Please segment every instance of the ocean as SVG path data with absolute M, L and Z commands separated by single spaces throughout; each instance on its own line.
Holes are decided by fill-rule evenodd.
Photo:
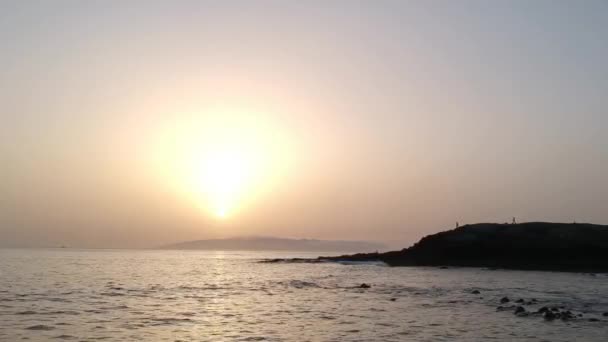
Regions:
M 600 274 L 494 270 L 471 268 L 441 268 L 423 267 L 393 268 L 375 264 L 344 265 L 335 263 L 259 263 L 264 258 L 315 257 L 320 253 L 176 251 L 142 250 L 7 249 L 0 249 L 0 341 L 221 341 L 478 341 L 497 340 L 522 341 L 608 341 L 608 318 L 602 315 L 608 311 L 608 275 Z M 530 314 L 545 306 L 570 310 L 575 318 L 547 320 L 537 314 L 515 315 L 511 309 L 496 309 L 516 305 L 519 299 L 534 303 L 521 305 Z M 509 303 L 500 304 L 502 297 L 509 297 Z M 369 284 L 371 288 L 360 288 L 362 283 Z

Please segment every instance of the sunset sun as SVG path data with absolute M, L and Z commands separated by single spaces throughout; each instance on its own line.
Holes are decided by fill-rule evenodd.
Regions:
M 221 147 L 200 156 L 200 160 L 196 162 L 194 170 L 194 177 L 196 177 L 197 190 L 207 197 L 210 206 L 210 210 L 217 216 L 222 218 L 228 216 L 248 187 L 252 186 L 251 181 L 255 178 L 256 168 L 253 158 L 247 151 L 241 150 L 234 148 Z
M 290 159 L 287 152 L 288 139 L 281 135 L 281 131 L 267 113 L 248 108 L 238 109 L 222 106 L 194 110 L 182 120 L 163 127 L 165 132 L 158 151 L 161 155 L 160 168 L 164 170 L 163 178 L 171 183 L 173 188 L 186 195 L 191 203 L 211 216 L 221 219 L 227 219 L 269 190 L 277 180 Z

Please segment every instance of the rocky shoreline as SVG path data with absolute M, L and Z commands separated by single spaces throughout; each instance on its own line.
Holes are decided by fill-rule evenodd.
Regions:
M 362 253 L 332 257 L 319 257 L 315 259 L 279 259 L 265 260 L 262 262 L 304 262 L 309 263 L 332 262 L 382 262 L 390 266 L 437 266 L 482 267 L 493 269 L 541 270 L 598 273 L 608 272 L 608 226 L 591 224 L 534 222 L 511 224 L 482 223 L 469 225 L 427 236 L 409 248 L 383 253 Z
M 541 302 L 534 298 L 528 299 L 527 300 L 522 298 L 513 301 L 508 297 L 504 296 L 499 301 L 500 305 L 496 309 L 497 312 L 511 312 L 518 317 L 537 317 L 542 318 L 547 321 L 559 320 L 563 321 L 578 320 L 586 320 L 590 322 L 597 322 L 604 321 L 607 316 L 608 318 L 608 312 L 604 312 L 600 316 L 576 311 L 563 305 L 543 305 L 539 308 L 534 307 L 541 305 Z M 480 294 L 480 291 L 473 291 L 472 294 Z

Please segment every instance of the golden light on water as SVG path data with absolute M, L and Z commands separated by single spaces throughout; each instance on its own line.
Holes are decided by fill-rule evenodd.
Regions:
M 247 109 L 235 109 L 223 107 L 215 107 L 197 111 L 171 122 L 165 127 L 159 150 L 162 157 L 159 165 L 164 171 L 163 178 L 170 183 L 173 188 L 184 194 L 198 207 L 208 214 L 220 219 L 227 219 L 271 189 L 278 180 L 289 163 L 289 149 L 290 143 L 277 124 L 268 113 Z

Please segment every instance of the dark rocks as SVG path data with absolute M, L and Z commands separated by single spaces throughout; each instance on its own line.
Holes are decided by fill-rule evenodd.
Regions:
M 607 317 L 608 317 L 608 312 L 604 312 L 602 315 L 602 316 Z
M 537 304 L 537 300 L 536 299 L 532 299 L 528 301 L 522 298 L 515 300 L 515 303 L 525 305 L 532 305 Z M 507 298 L 508 300 L 508 297 L 504 297 Z
M 504 297 L 500 299 L 500 303 L 502 304 L 510 302 L 510 299 L 508 297 Z
M 559 317 L 563 320 L 568 320 L 573 319 L 576 317 L 573 315 L 571 311 L 567 310 L 568 311 L 561 312 L 561 317 Z
M 365 283 L 361 283 L 363 284 L 359 285 L 359 288 L 366 289 L 371 288 L 371 285 Z
M 524 305 L 533 305 L 538 303 L 538 301 L 534 298 L 532 298 L 532 299 L 526 302 L 524 300 Z M 523 299 L 522 300 L 523 302 Z
M 549 308 L 545 306 L 542 307 L 536 311 L 539 313 L 544 313 L 549 311 Z
M 574 313 L 566 308 L 565 306 L 544 306 L 535 311 L 529 311 L 522 305 L 510 305 L 501 305 L 496 308 L 497 312 L 506 311 L 511 311 L 518 317 L 543 317 L 546 321 L 560 320 L 565 321 L 578 319 L 584 315 L 581 313 Z M 507 297 L 501 299 L 502 304 L 509 303 L 508 297 Z M 517 300 L 512 303 L 520 303 L 523 301 Z
M 396 298 L 390 298 L 390 301 L 395 301 L 398 299 Z
M 565 310 L 561 311 L 556 307 L 550 307 L 552 308 L 545 307 L 541 307 L 537 312 L 537 314 L 543 314 L 544 320 L 552 320 L 556 319 L 567 320 L 576 319 L 577 317 L 582 317 L 582 314 L 579 313 L 578 315 L 571 312 L 570 310 Z
M 514 312 L 514 314 L 521 317 L 528 316 L 529 314 L 525 309 L 525 308 L 521 306 L 517 306 Z
M 515 316 L 522 317 L 538 317 L 542 316 L 546 321 L 560 320 L 565 321 L 578 319 L 583 316 L 582 313 L 574 313 L 570 310 L 566 310 L 565 306 L 544 306 L 535 311 L 529 311 L 522 305 L 501 305 L 497 307 L 496 311 L 512 311 Z M 501 299 L 502 304 L 509 303 L 508 297 L 507 297 Z M 513 303 L 523 303 L 525 306 L 525 300 L 518 300 Z
M 478 290 L 475 290 L 471 291 L 471 294 L 480 294 L 480 291 Z
M 589 318 L 588 321 L 591 322 L 597 322 L 600 320 L 596 318 Z
M 559 317 L 553 312 L 551 311 L 546 311 L 543 316 L 545 320 L 553 320 Z

